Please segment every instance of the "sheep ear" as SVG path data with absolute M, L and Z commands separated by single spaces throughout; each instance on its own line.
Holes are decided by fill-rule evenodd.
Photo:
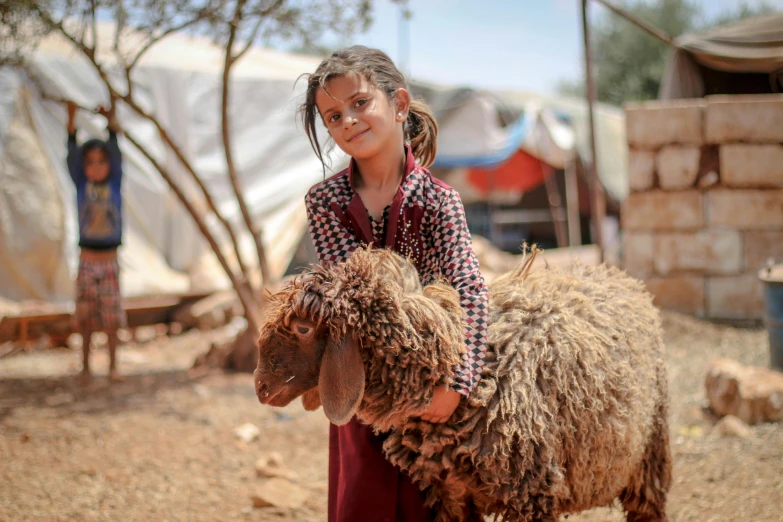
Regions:
M 314 411 L 321 407 L 321 402 L 319 388 L 315 387 L 310 390 L 306 391 L 302 396 L 302 402 L 303 406 L 306 411 Z
M 365 385 L 365 373 L 358 344 L 351 334 L 349 334 L 337 342 L 329 341 L 327 345 L 322 359 L 319 380 L 320 399 L 326 416 L 334 425 L 346 425 L 355 413 L 363 397 Z

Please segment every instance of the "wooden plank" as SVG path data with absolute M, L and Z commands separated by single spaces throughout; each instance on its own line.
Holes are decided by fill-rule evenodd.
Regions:
M 35 339 L 46 334 L 69 335 L 72 331 L 72 306 L 46 303 L 24 306 L 20 314 L 0 317 L 0 342 Z M 126 312 L 129 328 L 146 325 L 171 322 L 175 310 L 184 303 L 192 303 L 210 295 L 206 292 L 194 292 L 181 295 L 142 296 L 123 299 L 123 305 Z
M 544 176 L 548 202 L 554 226 L 557 244 L 559 248 L 567 247 L 567 239 L 566 216 L 563 208 L 562 201 L 554 174 L 554 169 L 542 162 L 542 168 L 545 169 Z

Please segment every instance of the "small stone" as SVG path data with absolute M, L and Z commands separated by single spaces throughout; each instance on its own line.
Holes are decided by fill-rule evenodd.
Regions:
M 66 343 L 69 348 L 74 350 L 82 348 L 82 338 L 81 334 L 73 333 L 67 338 Z
M 750 425 L 759 423 L 783 420 L 783 373 L 759 367 L 745 367 L 734 361 L 726 359 L 717 359 L 712 363 L 705 380 L 706 394 L 712 410 L 719 415 L 733 415 Z
M 162 324 L 158 324 L 154 325 L 154 330 L 157 337 L 163 337 L 167 335 L 168 333 L 168 326 L 165 324 L 160 323 Z
M 705 189 L 714 185 L 718 183 L 719 179 L 717 172 L 713 171 L 709 171 L 703 176 L 699 179 L 698 184 L 699 188 Z
M 47 405 L 52 407 L 70 403 L 74 401 L 74 396 L 69 393 L 57 393 L 59 394 L 52 395 L 45 398 L 44 401 Z
M 715 432 L 722 436 L 743 438 L 747 438 L 753 435 L 752 429 L 744 422 L 735 416 L 731 415 L 727 415 L 720 420 L 714 427 Z
M 180 335 L 183 331 L 184 329 L 182 324 L 178 322 L 172 322 L 169 326 L 169 335 L 172 336 Z
M 302 506 L 308 497 L 308 492 L 304 489 L 289 481 L 281 478 L 271 478 L 262 485 L 252 497 L 253 506 L 257 508 L 274 507 L 281 508 L 294 509 Z
M 108 345 L 108 335 L 104 332 L 95 332 L 92 336 L 92 342 L 94 347 L 103 348 Z
M 235 429 L 234 434 L 241 440 L 245 442 L 251 442 L 257 439 L 260 434 L 259 428 L 251 423 L 247 423 Z
M 144 344 L 153 341 L 157 335 L 154 326 L 141 326 L 134 329 L 134 337 L 137 343 Z
M 288 469 L 285 465 L 282 456 L 278 453 L 274 452 L 260 458 L 255 462 L 256 476 L 268 478 L 277 477 L 293 481 L 297 479 L 297 474 L 293 471 Z
M 126 328 L 122 328 L 117 330 L 117 336 L 120 343 L 127 343 L 131 342 L 133 337 L 132 332 Z
M 200 397 L 206 399 L 210 398 L 212 395 L 211 391 L 205 386 L 201 384 L 193 384 L 193 391 Z
M 138 351 L 126 350 L 124 351 L 120 351 L 118 356 L 121 362 L 133 364 L 138 365 L 142 365 L 150 361 L 150 357 Z

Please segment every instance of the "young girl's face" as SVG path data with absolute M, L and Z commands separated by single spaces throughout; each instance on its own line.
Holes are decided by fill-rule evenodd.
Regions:
M 326 83 L 327 94 L 322 87 L 316 91 L 315 100 L 320 114 L 333 140 L 345 153 L 358 160 L 370 158 L 389 147 L 398 147 L 402 150 L 403 138 L 402 124 L 407 117 L 409 102 L 409 94 L 403 89 L 399 89 L 391 101 L 386 94 L 374 86 L 362 76 L 357 74 L 351 74 L 333 78 Z
M 85 177 L 90 181 L 94 183 L 100 183 L 107 179 L 110 168 L 109 161 L 104 151 L 99 149 L 93 149 L 88 151 L 87 151 L 84 157 L 84 167 Z

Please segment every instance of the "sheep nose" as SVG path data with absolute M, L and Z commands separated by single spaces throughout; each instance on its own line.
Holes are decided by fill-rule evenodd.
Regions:
M 259 398 L 264 398 L 268 396 L 269 394 L 269 388 L 267 384 L 259 382 L 257 382 L 256 385 L 256 393 Z

